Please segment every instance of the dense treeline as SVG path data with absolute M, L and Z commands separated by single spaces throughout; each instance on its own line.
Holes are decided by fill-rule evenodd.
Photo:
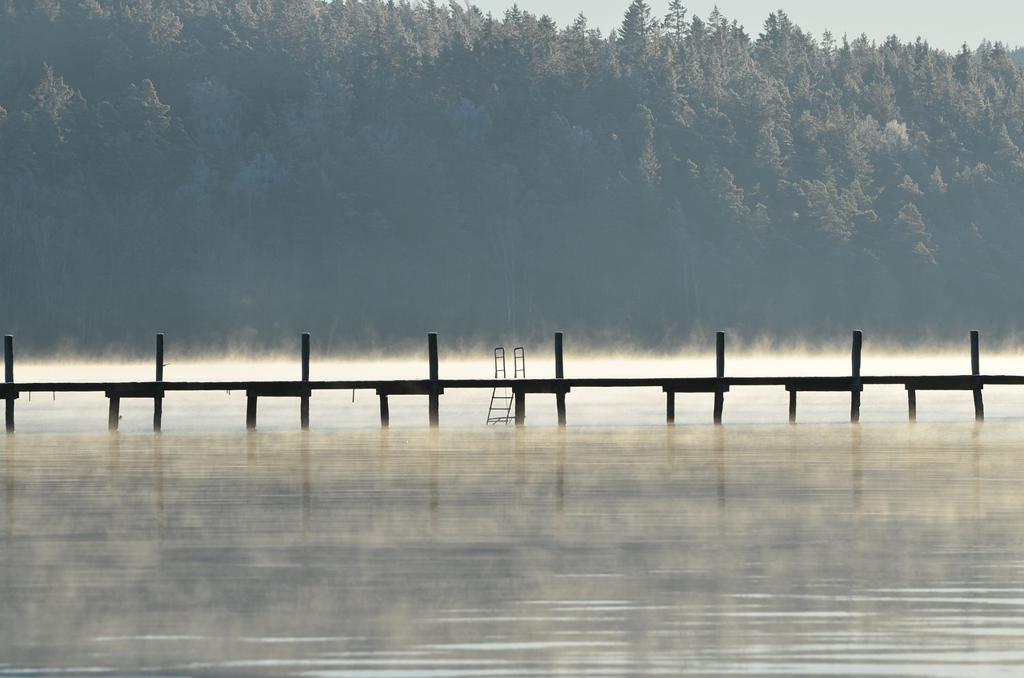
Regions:
M 856 326 L 895 337 L 958 336 L 969 325 L 1008 334 L 1021 326 L 1024 270 L 1024 78 L 1015 53 L 996 43 L 951 54 L 914 43 L 810 36 L 777 11 L 755 37 L 721 14 L 691 17 L 677 0 L 665 18 L 633 0 L 618 31 L 605 36 L 581 17 L 565 28 L 514 7 L 497 17 L 467 5 L 370 0 L 0 0 L 0 325 L 43 347 L 71 337 L 96 347 L 139 339 L 160 328 L 197 343 L 231 340 L 267 344 L 309 328 L 337 348 L 418 337 L 429 328 L 467 338 L 534 337 L 558 327 L 597 342 L 621 335 L 643 345 L 670 345 L 705 330 L 726 326 L 745 335 L 824 338 Z

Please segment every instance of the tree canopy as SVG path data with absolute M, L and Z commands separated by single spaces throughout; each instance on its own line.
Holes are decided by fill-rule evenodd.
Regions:
M 631 1 L 619 29 L 605 35 L 581 17 L 565 27 L 514 6 L 498 17 L 466 4 L 397 0 L 0 0 L 0 326 L 44 348 L 70 340 L 95 349 L 164 330 L 198 344 L 271 343 L 310 328 L 336 349 L 407 340 L 434 329 L 467 339 L 535 338 L 561 328 L 592 344 L 625 340 L 644 346 L 670 347 L 713 328 L 815 341 L 857 327 L 896 339 L 959 337 L 970 325 L 1008 336 L 1024 327 L 1014 311 L 1024 293 L 1024 76 L 1021 52 L 991 42 L 950 55 L 924 42 L 808 35 L 780 10 L 754 36 L 718 11 L 702 19 L 674 0 L 666 17 L 655 16 L 644 0 Z

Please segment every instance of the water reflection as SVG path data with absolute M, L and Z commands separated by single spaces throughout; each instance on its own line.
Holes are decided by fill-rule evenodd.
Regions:
M 862 430 L 860 425 L 856 425 L 851 428 L 850 434 L 851 440 L 851 473 L 852 501 L 854 510 L 858 512 L 861 507 L 863 491 L 863 469 L 862 446 Z
M 566 438 L 562 429 L 553 434 L 556 436 L 556 459 L 555 482 L 556 510 L 558 514 L 564 513 L 565 494 L 566 472 L 566 449 L 567 447 Z
M 310 450 L 307 444 L 303 444 L 300 449 L 301 467 L 302 511 L 302 521 L 303 533 L 308 536 L 310 528 L 310 524 L 312 509 L 312 486 L 310 464 Z M 303 438 L 308 434 L 302 433 Z
M 440 491 L 439 480 L 439 459 L 440 455 L 439 444 L 439 437 L 435 432 L 431 432 L 429 453 L 430 467 L 429 508 L 431 523 L 431 534 L 436 535 L 438 531 L 439 521 Z
M 17 443 L 16 437 L 12 436 L 6 436 L 4 448 L 5 466 L 5 501 L 6 527 L 8 539 L 13 538 L 14 532 L 15 499 L 16 491 L 15 481 L 16 467 L 15 469 L 16 461 L 15 450 Z
M 163 444 L 161 436 L 155 436 L 152 442 L 153 452 L 153 462 L 152 466 L 153 482 L 153 494 L 156 518 L 157 534 L 162 542 L 165 526 L 164 488 L 163 461 Z
M 109 477 L 112 481 L 117 478 L 120 464 L 121 452 L 121 437 L 115 434 L 112 434 L 107 437 L 107 451 L 108 473 Z
M 717 477 L 717 483 L 716 487 L 718 503 L 718 507 L 720 511 L 726 508 L 726 465 L 725 434 L 722 429 L 714 429 L 715 445 L 715 461 Z
M 983 505 L 982 501 L 983 491 L 983 486 L 982 468 L 984 451 L 984 446 L 981 434 L 984 425 L 980 423 L 976 423 L 970 446 L 972 451 L 972 455 L 974 476 L 974 500 L 975 516 L 979 518 L 983 516 Z
M 959 426 L 687 427 L 665 430 L 489 430 L 473 433 L 383 431 L 339 436 L 310 433 L 175 435 L 20 436 L 3 441 L 6 530 L 0 534 L 3 569 L 0 586 L 0 675 L 104 675 L 389 676 L 678 675 L 1017 675 L 1024 661 L 1024 540 L 1020 539 L 1024 458 L 1018 424 L 990 422 Z

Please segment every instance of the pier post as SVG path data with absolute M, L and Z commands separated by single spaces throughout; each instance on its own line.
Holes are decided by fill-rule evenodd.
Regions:
M 159 332 L 156 336 L 155 373 L 155 381 L 159 383 L 163 381 L 164 377 L 164 343 L 165 335 Z M 153 425 L 154 432 L 160 432 L 162 428 L 162 393 L 154 398 Z
M 108 410 L 108 431 L 115 432 L 118 430 L 120 417 L 119 413 L 120 403 L 120 397 L 116 395 L 112 395 L 108 394 L 108 399 L 109 403 Z
M 974 330 L 970 332 L 971 351 L 971 362 L 972 376 L 976 377 L 980 375 L 980 339 L 978 330 Z M 973 389 L 973 393 L 976 421 L 981 422 L 985 417 L 982 390 L 978 382 L 977 387 Z
M 666 391 L 666 420 L 668 425 L 674 425 L 675 421 L 675 392 L 670 390 Z
M 435 428 L 439 426 L 439 389 L 438 385 L 439 373 L 437 333 L 428 333 L 428 346 L 429 378 L 430 382 L 429 389 L 429 423 L 430 427 Z
M 851 423 L 858 423 L 860 419 L 861 393 L 862 386 L 861 379 L 862 330 L 854 330 L 852 340 L 852 378 L 851 401 Z
M 725 361 L 725 333 L 720 331 L 716 333 L 716 377 L 718 381 L 717 387 L 715 392 L 714 409 L 714 424 L 721 424 L 724 405 L 724 389 Z
M 564 379 L 563 339 L 563 332 L 556 332 L 554 336 L 555 372 L 556 379 Z M 560 391 L 556 395 L 556 404 L 558 424 L 561 428 L 566 426 L 566 416 L 565 393 Z
M 5 383 L 14 383 L 14 358 L 13 335 L 5 335 L 4 340 L 4 379 Z M 15 432 L 14 409 L 14 398 L 7 398 L 5 401 L 5 426 L 7 434 Z
M 304 383 L 308 383 L 310 378 L 310 333 L 303 333 L 301 337 L 301 379 Z M 309 430 L 309 395 L 304 395 L 300 397 L 300 423 L 302 430 Z
M 789 423 L 794 424 L 797 420 L 797 390 L 789 390 Z
M 247 396 L 246 423 L 247 430 L 251 431 L 256 429 L 257 419 L 257 405 L 258 397 L 253 393 L 249 392 Z
M 916 422 L 917 418 L 917 411 L 916 390 L 912 388 L 907 388 L 908 400 L 908 406 L 909 422 Z
M 526 411 L 526 399 L 524 391 L 516 390 L 513 392 L 514 398 L 515 424 L 520 427 L 525 425 Z
M 382 428 L 389 428 L 390 419 L 389 408 L 388 395 L 383 393 L 378 393 L 380 405 L 380 420 Z

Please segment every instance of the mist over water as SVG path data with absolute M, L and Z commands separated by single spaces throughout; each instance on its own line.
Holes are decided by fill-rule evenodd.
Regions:
M 601 675 L 1017 675 L 1024 660 L 1021 515 L 1021 423 L 773 425 L 470 430 L 279 433 L 19 435 L 0 437 L 0 600 L 0 675 L 322 676 L 327 677 Z

